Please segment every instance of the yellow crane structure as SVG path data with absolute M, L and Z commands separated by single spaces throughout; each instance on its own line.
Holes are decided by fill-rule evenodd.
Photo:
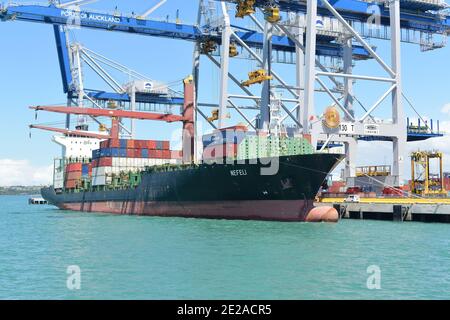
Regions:
M 219 118 L 219 109 L 214 109 L 211 114 L 211 116 L 206 119 L 210 122 L 212 122 L 217 121 Z M 224 116 L 228 119 L 232 118 L 230 117 L 232 116 L 228 113 Z
M 265 81 L 271 80 L 274 78 L 270 75 L 268 75 L 264 69 L 258 69 L 260 70 L 253 71 L 248 74 L 249 78 L 250 79 L 243 82 L 242 81 L 242 85 L 248 87 L 251 85 L 258 83 L 260 84 Z
M 229 56 L 232 58 L 238 56 L 239 54 L 236 44 L 232 42 L 231 44 L 230 42 L 229 52 Z
M 255 13 L 255 0 L 240 0 L 237 2 L 236 11 L 236 18 L 244 18 L 244 17 L 252 14 Z
M 443 153 L 436 151 L 417 151 L 411 153 L 411 191 L 416 194 L 427 196 L 434 195 L 446 195 L 447 193 L 444 186 L 443 171 Z M 437 160 L 438 166 L 438 172 L 434 174 L 430 173 L 431 161 Z
M 217 44 L 214 40 L 208 39 L 203 42 L 202 42 L 200 46 L 200 50 L 202 54 L 210 54 L 214 52 L 217 48 Z
M 279 7 L 273 6 L 269 6 L 264 9 L 264 16 L 265 20 L 271 23 L 275 23 L 280 21 L 281 20 L 280 11 Z
M 387 176 L 391 175 L 391 166 L 387 165 L 381 165 L 377 166 L 366 166 L 356 167 L 356 176 L 359 177 L 368 176 L 372 177 L 377 176 Z

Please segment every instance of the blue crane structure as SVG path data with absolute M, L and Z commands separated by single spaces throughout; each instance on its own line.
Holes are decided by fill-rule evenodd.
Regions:
M 10 20 L 45 23 L 53 25 L 61 71 L 64 91 L 71 99 L 75 93 L 70 86 L 72 82 L 70 67 L 69 54 L 66 42 L 66 31 L 60 26 L 75 25 L 81 27 L 130 33 L 142 35 L 198 42 L 211 39 L 220 44 L 221 38 L 220 32 L 204 27 L 166 21 L 158 21 L 150 19 L 142 19 L 137 17 L 98 13 L 87 10 L 76 11 L 65 8 L 60 8 L 53 4 L 47 6 L 41 5 L 12 5 L 0 7 L 0 18 L 5 21 Z M 135 102 L 162 104 L 183 105 L 183 97 L 168 97 L 145 94 L 137 94 Z M 131 101 L 127 93 L 115 93 L 96 90 L 86 90 L 86 94 L 92 98 L 98 100 Z M 261 48 L 263 43 L 263 34 L 250 30 L 236 32 L 251 48 Z M 343 55 L 340 45 L 325 41 L 317 47 L 317 55 L 322 56 L 339 57 Z M 273 49 L 283 52 L 295 52 L 295 45 L 285 36 L 274 38 Z M 356 46 L 353 53 L 355 59 L 368 59 L 368 53 L 362 46 Z
M 352 139 L 394 141 L 394 175 L 398 178 L 400 174 L 398 154 L 403 146 L 401 142 L 422 140 L 443 135 L 430 129 L 428 125 L 409 126 L 399 122 L 399 118 L 404 122 L 400 100 L 402 99 L 399 45 L 400 41 L 420 44 L 423 50 L 435 49 L 444 45 L 433 42 L 436 34 L 445 40 L 450 33 L 450 17 L 444 9 L 449 7 L 442 1 L 406 0 L 393 0 L 388 3 L 382 1 L 332 0 L 215 0 L 222 5 L 223 21 L 219 26 L 205 24 L 189 25 L 178 22 L 158 21 L 137 16 L 126 16 L 119 13 L 105 14 L 83 9 L 74 10 L 61 7 L 54 3 L 47 5 L 0 5 L 0 19 L 34 22 L 53 25 L 58 52 L 64 89 L 70 99 L 77 93 L 71 87 L 72 80 L 69 54 L 64 26 L 75 25 L 86 28 L 121 32 L 195 42 L 198 55 L 201 43 L 212 41 L 221 47 L 217 50 L 221 58 L 219 62 L 208 55 L 221 70 L 221 91 L 219 105 L 219 127 L 225 127 L 226 111 L 230 104 L 254 128 L 267 129 L 270 117 L 269 105 L 273 99 L 270 81 L 263 83 L 261 97 L 257 97 L 241 86 L 248 96 L 260 105 L 259 119 L 249 120 L 231 100 L 239 96 L 229 95 L 227 81 L 231 79 L 238 84 L 236 78 L 230 75 L 228 65 L 230 56 L 229 51 L 231 40 L 247 52 L 294 97 L 287 101 L 298 101 L 291 111 L 281 102 L 282 107 L 287 114 L 283 119 L 290 117 L 303 133 L 315 132 L 317 136 L 323 137 L 320 141 L 331 144 L 337 141 L 330 138 L 336 133 L 340 136 L 347 135 L 351 138 L 339 140 L 347 145 L 353 145 Z M 293 34 L 289 25 L 283 24 L 276 20 L 259 23 L 254 15 L 246 14 L 260 27 L 259 31 L 246 29 L 230 23 L 225 3 L 241 4 L 247 2 L 264 11 L 268 8 L 276 8 L 284 12 L 294 13 L 299 17 L 302 13 L 306 18 L 302 33 Z M 315 83 L 319 83 L 322 89 L 345 114 L 345 120 L 355 122 L 355 132 L 324 132 L 317 122 L 313 124 Z M 354 97 L 351 82 L 355 79 L 375 81 L 392 84 L 391 88 L 370 108 L 366 109 L 363 117 L 357 122 L 353 112 Z M 271 68 L 272 51 L 296 54 L 297 74 L 305 74 L 305 79 L 298 77 L 296 86 L 289 85 Z M 356 76 L 352 74 L 352 60 L 375 59 L 388 73 L 387 77 Z M 392 105 L 394 119 L 392 124 L 367 124 L 367 120 L 373 118 L 371 114 L 389 94 L 393 96 Z M 338 42 L 335 38 L 317 32 L 316 20 L 319 15 L 336 19 L 346 32 Z M 374 47 L 366 43 L 365 38 L 373 38 L 391 40 L 392 52 L 392 67 L 381 60 Z M 182 97 L 147 94 L 136 95 L 136 102 L 176 105 L 184 103 Z M 110 100 L 130 102 L 130 94 L 92 90 L 86 90 L 86 94 L 93 99 L 106 101 Z M 319 63 L 315 56 L 335 57 L 344 59 L 344 73 L 332 73 Z M 337 78 L 343 78 L 344 94 L 339 98 L 334 97 L 320 77 L 326 78 L 338 85 Z M 366 28 L 367 21 L 372 18 L 383 29 L 376 31 Z M 347 157 L 353 161 L 354 155 L 346 151 Z M 263 52 L 262 58 L 257 54 L 256 49 Z M 420 35 L 419 39 L 414 38 L 416 32 Z

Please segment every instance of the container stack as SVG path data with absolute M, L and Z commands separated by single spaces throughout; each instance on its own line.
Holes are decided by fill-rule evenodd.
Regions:
M 66 189 L 75 189 L 80 187 L 81 185 L 82 171 L 82 165 L 81 161 L 76 163 L 71 163 L 67 164 L 65 174 L 65 182 L 64 184 Z
M 246 126 L 234 126 L 232 127 L 216 130 L 211 134 L 204 135 L 202 141 L 203 139 L 203 161 L 207 161 L 215 159 L 224 158 L 231 158 L 235 159 L 237 157 L 239 144 L 246 138 L 248 134 Z
M 267 157 L 273 157 L 293 155 L 311 154 L 314 153 L 314 148 L 308 140 L 307 138 L 295 137 L 285 137 L 275 136 L 277 137 L 256 135 L 246 137 L 239 145 L 237 157 L 238 160 L 262 158 Z
M 119 186 L 125 183 L 140 181 L 140 175 L 130 176 L 133 173 L 137 173 L 141 171 L 146 167 L 166 164 L 170 163 L 175 164 L 179 163 L 181 158 L 179 151 L 170 150 L 170 141 L 142 140 L 115 139 L 108 139 L 100 143 L 100 149 L 93 151 L 92 156 L 92 186 L 114 185 Z

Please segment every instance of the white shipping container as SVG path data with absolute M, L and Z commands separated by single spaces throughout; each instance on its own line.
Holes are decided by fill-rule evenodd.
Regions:
M 112 158 L 112 166 L 115 167 L 120 167 L 121 163 L 121 158 L 117 158 L 116 157 Z
M 106 185 L 106 176 L 94 176 L 92 180 L 92 185 L 95 186 L 101 186 Z

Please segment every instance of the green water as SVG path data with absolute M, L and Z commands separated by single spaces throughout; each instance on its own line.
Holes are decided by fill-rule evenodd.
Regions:
M 164 218 L 100 215 L 60 211 L 48 206 L 28 206 L 26 197 L 13 197 L 5 196 L 0 198 L 0 299 L 85 299 L 94 298 L 117 299 L 343 299 L 355 298 L 370 299 L 427 299 L 450 298 L 450 224 L 403 223 L 345 220 L 337 224 L 318 224 Z M 76 264 L 81 270 L 81 289 L 69 290 L 66 285 L 67 267 Z M 367 267 L 377 265 L 381 270 L 380 289 L 369 290 L 366 284 L 368 276 Z

